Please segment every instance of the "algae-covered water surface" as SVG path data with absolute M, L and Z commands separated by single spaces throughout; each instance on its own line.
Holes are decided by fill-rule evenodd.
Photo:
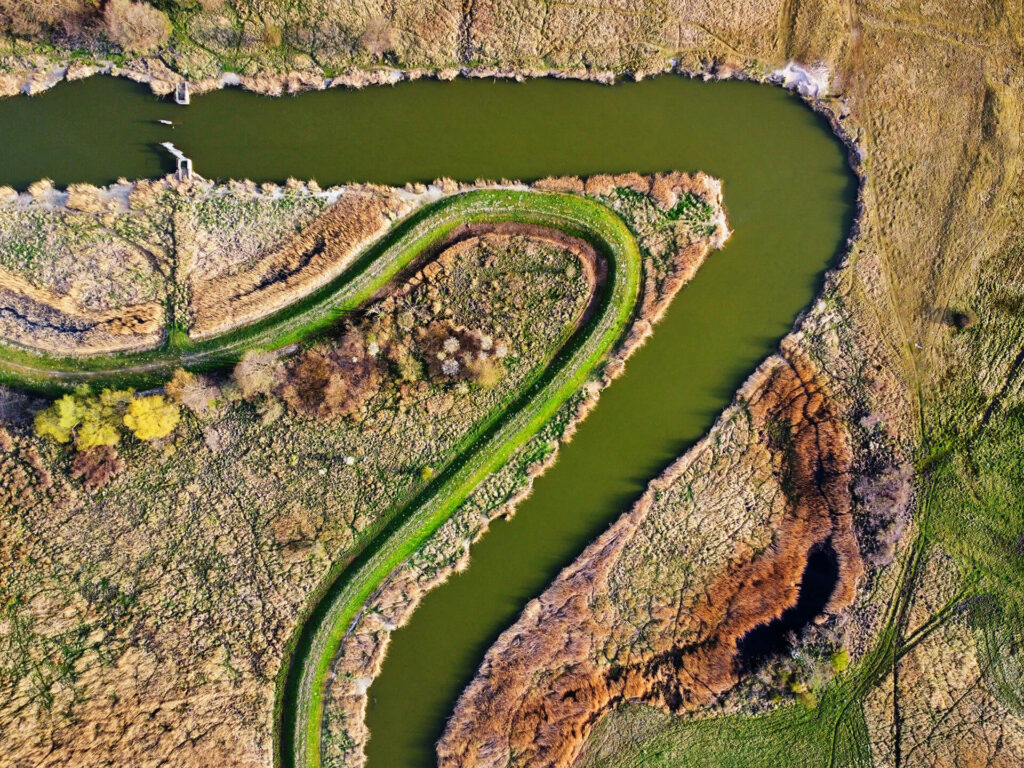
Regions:
M 627 171 L 702 170 L 721 178 L 733 237 L 723 251 L 713 253 L 692 283 L 683 290 L 651 339 L 629 362 L 626 375 L 616 381 L 510 523 L 498 522 L 473 551 L 472 566 L 426 597 L 409 626 L 396 632 L 381 677 L 371 686 L 369 766 L 379 768 L 433 765 L 433 746 L 459 693 L 479 665 L 486 648 L 544 586 L 639 495 L 649 479 L 706 431 L 743 379 L 769 354 L 815 294 L 823 272 L 841 250 L 852 217 L 855 185 L 842 148 L 825 123 L 795 97 L 779 89 L 744 83 L 705 83 L 669 76 L 614 86 L 556 80 L 419 82 L 355 91 L 331 91 L 274 99 L 231 90 L 196 97 L 190 107 L 177 107 L 128 82 L 99 78 L 61 86 L 37 98 L 0 101 L 0 183 L 23 187 L 45 175 L 62 184 L 161 175 L 172 165 L 157 143 L 170 140 L 194 160 L 196 172 L 208 177 L 271 180 L 314 178 L 323 185 L 355 181 L 402 183 L 436 178 L 520 178 Z

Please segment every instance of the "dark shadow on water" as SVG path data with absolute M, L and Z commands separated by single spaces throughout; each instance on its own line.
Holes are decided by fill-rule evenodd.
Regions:
M 811 622 L 823 612 L 833 593 L 839 578 L 839 567 L 838 556 L 829 540 L 811 549 L 802 578 L 796 605 L 786 610 L 779 618 L 755 628 L 737 642 L 741 669 L 746 673 L 755 672 L 772 658 L 788 653 L 792 649 L 791 637 L 800 637 Z

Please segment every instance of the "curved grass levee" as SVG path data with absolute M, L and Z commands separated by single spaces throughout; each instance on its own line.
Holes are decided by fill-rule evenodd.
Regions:
M 343 639 L 364 604 L 390 572 L 415 551 L 445 522 L 485 477 L 505 463 L 515 450 L 527 442 L 585 382 L 622 336 L 630 322 L 639 297 L 641 261 L 637 244 L 622 220 L 609 209 L 593 201 L 573 195 L 525 192 L 515 193 L 516 201 L 483 193 L 469 193 L 487 205 L 473 209 L 471 221 L 511 220 L 554 228 L 589 242 L 608 263 L 608 278 L 598 289 L 597 307 L 554 356 L 550 365 L 504 410 L 478 429 L 478 436 L 463 453 L 454 458 L 426 488 L 390 518 L 385 527 L 367 543 L 354 561 L 338 563 L 323 581 L 288 648 L 279 678 L 275 717 L 278 765 L 319 768 L 327 675 Z
M 193 344 L 181 331 L 168 333 L 168 342 L 159 348 L 137 352 L 82 356 L 54 355 L 10 343 L 0 343 L 0 382 L 52 394 L 72 390 L 81 385 L 143 388 L 163 383 L 177 366 L 196 371 L 211 370 L 233 364 L 250 348 L 274 349 L 295 343 L 333 325 L 340 317 L 368 300 L 416 260 L 437 246 L 459 225 L 478 222 L 509 221 L 543 224 L 571 232 L 574 227 L 614 214 L 596 202 L 579 197 L 515 189 L 480 189 L 447 197 L 416 212 L 395 226 L 383 239 L 366 250 L 349 269 L 310 295 L 253 323 Z

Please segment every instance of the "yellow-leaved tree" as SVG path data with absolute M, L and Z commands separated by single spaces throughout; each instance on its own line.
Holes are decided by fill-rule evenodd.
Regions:
M 150 395 L 135 399 L 129 404 L 123 418 L 124 425 L 130 429 L 139 440 L 151 440 L 164 437 L 172 431 L 180 420 L 179 407 L 161 395 Z
M 90 398 L 85 404 L 85 413 L 81 424 L 76 431 L 75 444 L 80 451 L 100 446 L 114 446 L 119 442 L 122 417 L 126 407 L 133 400 L 133 392 L 129 390 L 114 390 L 104 389 L 98 397 Z
M 70 441 L 74 429 L 82 420 L 84 413 L 84 409 L 75 395 L 65 394 L 49 407 L 36 413 L 34 424 L 36 433 L 41 436 L 47 437 L 61 443 L 66 443 Z
M 101 391 L 100 396 L 90 396 L 87 391 L 64 395 L 48 408 L 41 411 L 35 417 L 36 433 L 62 443 L 67 443 L 74 437 L 75 446 L 80 450 L 101 446 L 115 446 L 119 441 L 121 420 L 127 404 L 133 400 L 132 390 L 108 390 Z

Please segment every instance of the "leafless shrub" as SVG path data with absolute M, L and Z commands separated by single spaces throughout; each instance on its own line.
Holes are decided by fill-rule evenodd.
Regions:
M 282 366 L 273 352 L 261 350 L 250 350 L 244 355 L 239 363 L 234 367 L 233 378 L 243 397 L 248 400 L 263 395 L 271 393 L 281 380 L 282 372 Z
M 853 493 L 858 505 L 858 527 L 861 533 L 860 540 L 862 552 L 867 562 L 879 568 L 892 562 L 896 548 L 910 521 L 914 473 L 913 467 L 907 463 L 899 466 L 889 465 L 878 473 L 860 476 L 854 484 Z
M 416 382 L 422 379 L 424 370 L 422 364 L 410 350 L 402 343 L 390 344 L 387 350 L 387 359 L 393 364 L 394 370 L 401 382 Z
M 220 390 L 206 377 L 197 375 L 179 368 L 174 373 L 165 390 L 168 397 L 188 409 L 197 416 L 202 417 L 208 414 L 212 405 L 220 397 Z
M 288 366 L 286 379 L 280 390 L 280 394 L 288 405 L 298 413 L 322 419 L 332 419 L 344 416 L 357 416 L 368 399 L 380 388 L 380 372 L 377 360 L 368 354 L 361 334 L 350 330 L 339 342 L 320 346 L 306 350 Z
M 977 313 L 972 308 L 960 311 L 951 311 L 947 313 L 947 322 L 958 329 L 963 330 L 970 328 L 977 323 L 978 319 Z
M 359 40 L 359 47 L 375 58 L 379 59 L 392 52 L 397 44 L 398 38 L 396 31 L 389 20 L 383 17 L 374 17 L 369 20 Z
M 103 486 L 123 470 L 124 465 L 115 448 L 108 446 L 100 446 L 76 453 L 72 463 L 72 476 L 83 480 L 85 487 L 90 490 L 95 490 Z
M 144 54 L 152 51 L 164 43 L 169 37 L 172 29 L 171 24 L 166 14 L 144 2 L 131 2 L 131 0 L 110 0 L 103 11 L 107 37 L 128 53 Z
M 20 36 L 33 36 L 46 33 L 62 35 L 68 35 L 76 31 L 91 14 L 93 5 L 85 0 L 0 0 L 0 31 L 7 31 Z
M 0 385 L 0 425 L 15 426 L 24 426 L 31 422 L 35 404 L 32 397 L 25 391 Z

